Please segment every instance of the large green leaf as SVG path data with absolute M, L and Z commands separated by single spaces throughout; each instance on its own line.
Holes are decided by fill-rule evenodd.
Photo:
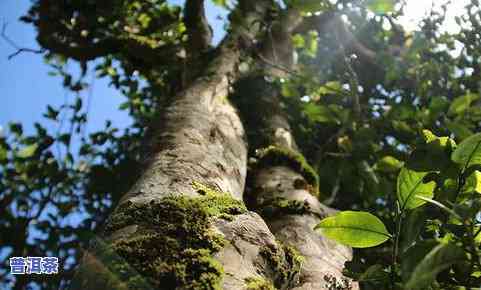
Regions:
M 33 144 L 26 146 L 21 149 L 17 154 L 18 157 L 23 158 L 27 158 L 32 157 L 35 153 L 38 147 L 38 145 L 36 144 Z
M 379 218 L 367 212 L 349 211 L 343 211 L 334 216 L 323 219 L 315 228 L 320 230 L 325 236 L 338 242 L 352 247 L 361 248 L 372 247 L 380 244 L 388 240 L 391 236 L 388 232 L 385 226 Z
M 479 98 L 479 96 L 475 94 L 469 94 L 471 93 L 464 95 L 455 99 L 451 104 L 449 108 L 448 113 L 450 115 L 458 115 L 464 113 L 470 106 L 472 102 Z
M 366 7 L 375 13 L 382 14 L 393 11 L 394 9 L 395 2 L 392 0 L 367 0 L 366 3 Z
M 427 202 L 415 197 L 420 196 L 431 198 L 433 197 L 434 191 L 436 185 L 434 181 L 424 182 L 424 178 L 429 172 L 419 172 L 403 167 L 400 172 L 398 176 L 397 183 L 397 196 L 400 203 L 402 209 L 413 209 L 422 205 Z
M 466 181 L 461 191 L 463 193 L 469 193 L 474 192 L 481 193 L 481 172 L 477 170 L 476 169 L 473 173 L 466 178 Z
M 407 212 L 405 219 L 403 221 L 403 225 L 401 228 L 400 242 L 399 246 L 400 250 L 400 253 L 404 253 L 407 249 L 413 245 L 419 237 L 420 234 L 425 225 L 428 216 L 425 208 L 421 207 Z
M 468 167 L 472 165 L 481 164 L 481 132 L 470 137 L 465 139 L 464 141 L 460 143 L 454 152 L 452 153 L 451 158 L 453 161 L 463 166 Z
M 445 123 L 448 130 L 453 133 L 458 140 L 463 140 L 467 138 L 473 134 L 473 133 L 469 128 L 465 122 L 453 121 L 446 120 Z
M 425 257 L 420 261 L 418 262 L 411 272 L 404 289 L 427 289 L 430 284 L 436 279 L 437 274 L 455 264 L 462 262 L 465 258 L 463 250 L 456 245 L 440 243 L 441 244 L 435 245 L 425 256 L 416 250 L 412 256 L 416 255 L 419 257 Z

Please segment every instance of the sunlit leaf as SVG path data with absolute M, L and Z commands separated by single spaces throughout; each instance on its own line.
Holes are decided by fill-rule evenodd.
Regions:
M 337 241 L 343 244 L 358 248 L 372 247 L 383 243 L 391 237 L 382 221 L 375 216 L 367 212 L 347 211 L 343 211 L 334 216 L 323 219 L 316 227 L 324 235 L 329 238 Z
M 219 6 L 226 7 L 227 5 L 227 0 L 212 0 L 214 4 L 218 5 Z
M 452 153 L 451 158 L 453 161 L 463 166 L 468 167 L 472 165 L 481 164 L 481 132 L 466 139 L 458 145 L 457 149 Z
M 314 12 L 321 11 L 325 10 L 328 6 L 327 7 L 326 1 L 320 0 L 293 0 L 289 1 L 290 5 L 295 8 L 302 12 Z
M 318 89 L 318 93 L 321 95 L 330 94 L 341 92 L 342 92 L 342 86 L 340 82 L 336 81 L 330 81 L 326 83 Z
M 21 149 L 17 154 L 18 157 L 23 158 L 27 158 L 32 157 L 35 153 L 38 147 L 38 145 L 36 144 L 33 144 L 26 146 Z
M 481 193 L 481 172 L 477 170 L 476 169 L 473 173 L 466 178 L 466 181 L 461 191 L 464 193 L 468 193 L 473 192 Z
M 3 161 L 7 160 L 8 156 L 8 152 L 7 149 L 2 146 L 0 146 L 0 162 Z
M 385 156 L 382 158 L 375 164 L 374 169 L 375 169 L 382 172 L 391 173 L 396 172 L 401 168 L 402 168 L 404 163 L 401 161 L 392 156 Z
M 304 108 L 304 112 L 311 121 L 322 123 L 339 123 L 339 121 L 334 112 L 329 108 L 325 106 L 309 103 L 307 104 L 306 104 Z
M 394 8 L 395 1 L 391 0 L 367 0 L 366 3 L 366 7 L 375 13 L 382 14 L 389 13 L 387 12 L 391 12 L 395 9 Z
M 404 166 L 398 176 L 397 183 L 397 196 L 402 209 L 413 209 L 422 205 L 427 202 L 421 199 L 415 197 L 417 196 L 415 195 L 431 198 L 433 197 L 434 191 L 436 185 L 434 181 L 427 182 L 425 183 L 423 179 L 429 172 L 417 172 L 409 169 Z

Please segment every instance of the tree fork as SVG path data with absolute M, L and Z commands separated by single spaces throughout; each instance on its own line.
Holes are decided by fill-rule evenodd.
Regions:
M 255 88 L 245 92 L 238 92 L 237 98 L 249 96 L 248 105 L 242 107 L 257 108 L 246 120 L 252 118 L 256 124 L 246 124 L 248 135 L 255 138 L 255 146 L 258 159 L 249 174 L 250 188 L 245 197 L 248 207 L 260 213 L 277 239 L 286 246 L 293 247 L 304 257 L 297 280 L 292 289 L 358 289 L 358 285 L 342 275 L 345 262 L 352 259 L 352 251 L 350 247 L 343 246 L 320 235 L 314 229 L 321 219 L 336 212 L 319 202 L 318 181 L 317 175 L 300 153 L 288 121 L 281 105 L 279 88 L 275 85 L 266 81 L 263 75 L 261 76 L 245 79 L 239 87 Z M 277 42 L 275 38 L 271 38 L 271 44 L 264 47 L 263 55 L 270 57 L 269 61 L 287 68 L 292 68 L 292 51 L 283 54 L 284 59 L 278 59 L 276 51 L 288 36 L 289 29 L 279 29 L 277 35 L 281 41 Z M 284 72 L 271 67 L 264 67 L 264 73 L 268 75 L 281 76 Z M 260 139 L 257 135 L 263 135 Z
M 239 29 L 235 29 L 221 44 L 215 57 L 200 77 L 173 99 L 164 113 L 161 126 L 157 128 L 151 146 L 151 156 L 141 177 L 122 199 L 106 224 L 102 242 L 95 243 L 83 259 L 73 286 L 82 289 L 91 289 L 153 286 L 158 288 L 175 286 L 187 289 L 243 289 L 255 279 L 276 281 L 280 269 L 288 272 L 295 264 L 291 255 L 278 244 L 260 216 L 242 208 L 242 199 L 246 170 L 247 152 L 243 128 L 235 110 L 227 100 L 231 78 L 236 79 L 236 68 L 240 58 L 238 39 L 242 37 L 252 38 L 262 32 L 262 20 L 269 13 L 270 1 L 244 1 L 234 13 L 241 15 L 244 21 Z M 122 268 L 116 269 L 104 264 L 102 257 L 111 254 Z M 219 208 L 214 213 L 211 208 Z M 93 274 L 103 273 L 92 278 Z M 265 255 L 267 250 L 272 255 Z M 174 254 L 174 259 L 168 257 Z

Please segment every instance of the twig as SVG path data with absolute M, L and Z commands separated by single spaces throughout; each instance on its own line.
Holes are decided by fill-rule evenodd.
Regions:
M 286 67 L 282 65 L 274 63 L 270 61 L 260 54 L 259 53 L 255 53 L 255 56 L 264 63 L 274 68 L 276 68 L 294 76 L 297 77 L 301 78 L 301 75 L 297 72 Z
M 24 48 L 19 46 L 11 39 L 6 35 L 7 22 L 3 22 L 2 27 L 1 38 L 11 46 L 16 49 L 16 51 L 8 56 L 8 60 L 9 60 L 23 52 L 29 52 L 33 53 L 40 54 L 45 52 L 45 49 L 40 49 Z

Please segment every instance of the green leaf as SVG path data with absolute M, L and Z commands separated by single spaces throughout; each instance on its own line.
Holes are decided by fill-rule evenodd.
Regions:
M 338 124 L 340 122 L 339 121 L 335 114 L 329 107 L 309 103 L 304 105 L 304 112 L 311 121 L 322 123 L 334 123 Z
M 213 0 L 213 3 L 219 6 L 226 7 L 227 5 L 227 0 Z
M 365 271 L 365 272 L 360 275 L 357 281 L 361 281 L 365 282 L 372 281 L 380 281 L 387 280 L 389 277 L 389 273 L 385 271 L 383 266 L 379 264 L 375 264 L 371 266 Z
M 342 92 L 342 86 L 340 82 L 338 81 L 329 81 L 319 88 L 317 92 L 320 95 L 330 94 Z
M 416 197 L 438 207 L 439 208 L 454 216 L 458 218 L 460 218 L 455 211 L 454 211 L 438 201 L 434 200 L 433 199 L 421 196 L 416 196 Z
M 431 181 L 426 183 L 423 181 L 424 177 L 430 172 L 419 172 L 403 167 L 400 172 L 398 176 L 397 183 L 397 196 L 400 203 L 402 209 L 413 209 L 419 207 L 427 202 L 416 197 L 416 195 L 431 198 L 433 197 L 436 184 L 434 181 Z
M 297 48 L 303 48 L 305 46 L 305 42 L 304 37 L 300 34 L 296 34 L 292 36 L 292 42 L 294 47 Z
M 446 120 L 445 122 L 448 130 L 453 133 L 458 140 L 463 140 L 467 138 L 473 134 L 473 132 L 464 123 L 460 122 Z
M 317 31 L 311 30 L 306 36 L 305 38 L 306 42 L 304 53 L 308 56 L 312 58 L 315 58 L 317 54 L 318 48 L 318 43 L 319 39 Z
M 407 163 L 407 167 L 413 170 L 422 172 L 431 171 L 443 171 L 453 164 L 450 158 L 451 153 L 456 147 L 455 141 L 448 137 L 438 137 L 428 130 L 422 130 L 423 136 L 426 144 L 419 144 L 411 154 L 411 156 Z
M 481 133 L 478 133 L 467 138 L 462 142 L 458 146 L 451 156 L 452 161 L 463 166 L 468 167 L 472 165 L 481 164 Z
M 5 161 L 8 159 L 8 153 L 7 149 L 2 146 L 0 146 L 0 162 Z
M 401 167 L 402 169 L 404 162 L 400 161 L 394 157 L 390 156 L 385 156 L 377 162 L 374 166 L 374 169 L 382 172 L 389 173 L 397 172 Z
M 458 115 L 464 113 L 470 106 L 472 102 L 479 98 L 479 96 L 474 94 L 469 93 L 463 96 L 456 98 L 451 104 L 448 111 L 448 115 Z
M 326 3 L 324 3 L 328 1 L 318 0 L 291 0 L 290 3 L 291 7 L 295 8 L 300 11 L 303 12 L 313 12 L 322 11 L 326 9 L 328 7 Z
M 380 14 L 384 14 L 390 12 L 394 10 L 395 1 L 391 0 L 367 0 L 366 3 L 366 7 L 375 13 Z
M 33 144 L 26 146 L 21 149 L 17 154 L 18 157 L 23 158 L 27 158 L 32 157 L 35 153 L 38 147 L 38 145 L 36 144 Z
M 465 258 L 463 250 L 457 246 L 452 244 L 446 244 L 443 243 L 436 245 L 427 253 L 422 260 L 417 263 L 405 285 L 405 289 L 427 289 L 430 284 L 436 279 L 437 274 L 455 264 L 462 262 Z M 420 253 L 416 253 L 417 256 L 423 257 Z
M 343 211 L 334 216 L 323 219 L 314 229 L 320 229 L 322 234 L 331 239 L 335 240 L 340 243 L 353 247 L 360 248 L 372 247 L 383 243 L 391 237 L 382 221 L 375 216 L 367 212 L 353 211 Z
M 475 170 L 472 174 L 467 177 L 465 184 L 462 189 L 462 192 L 474 192 L 481 193 L 481 172 L 477 170 Z
M 428 216 L 424 207 L 420 207 L 413 210 L 407 212 L 402 225 L 401 229 L 399 249 L 400 249 L 400 253 L 403 253 L 415 243 L 420 236 L 420 234 L 425 225 Z

